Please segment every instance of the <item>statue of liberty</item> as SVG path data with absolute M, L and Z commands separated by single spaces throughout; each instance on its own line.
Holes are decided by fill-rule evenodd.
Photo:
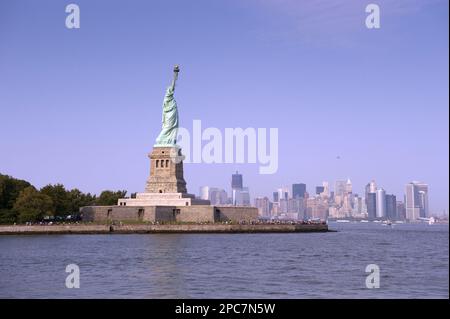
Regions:
M 179 123 L 178 122 L 178 113 L 177 104 L 174 98 L 174 93 L 176 81 L 178 77 L 179 70 L 179 66 L 177 64 L 174 68 L 174 77 L 171 85 L 167 88 L 163 103 L 162 118 L 162 128 L 160 133 L 156 140 L 155 146 L 175 146 Z

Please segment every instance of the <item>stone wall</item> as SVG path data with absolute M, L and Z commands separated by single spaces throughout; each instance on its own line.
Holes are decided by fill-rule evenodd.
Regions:
M 230 220 L 234 222 L 245 221 L 254 221 L 258 220 L 258 210 L 256 207 L 226 206 L 219 206 L 221 207 L 216 207 L 216 211 L 218 211 L 218 219 L 215 221 L 226 221 Z
M 254 221 L 258 219 L 258 212 L 257 208 L 251 207 L 242 207 L 228 206 L 218 207 L 207 205 L 195 205 L 193 206 L 89 206 L 80 208 L 80 212 L 83 216 L 83 221 L 94 221 L 98 222 L 111 221 L 121 221 L 172 222 L 198 223 L 207 222 L 211 223 L 216 222 L 231 221 L 235 222 L 246 221 Z
M 190 222 L 195 223 L 208 222 L 212 223 L 216 221 L 215 216 L 214 210 L 214 206 L 206 205 L 194 205 L 196 206 L 177 207 L 178 210 L 176 214 L 176 222 Z
M 152 206 L 148 207 L 144 207 L 145 210 L 144 215 L 144 221 L 153 222 L 159 221 L 160 222 L 171 222 L 175 221 L 176 215 L 174 210 L 177 208 L 174 206 Z
M 80 208 L 80 212 L 83 216 L 83 221 L 87 222 L 92 221 L 100 222 L 107 221 L 136 221 L 157 222 L 155 221 L 166 222 L 175 221 L 175 211 L 174 213 L 175 206 L 147 206 L 143 207 L 135 206 L 88 206 Z
M 81 207 L 80 212 L 83 217 L 83 221 L 104 221 L 111 220 L 109 221 L 118 220 L 125 220 L 136 221 L 143 220 L 145 208 L 136 206 L 135 207 L 117 206 L 88 206 L 86 207 Z

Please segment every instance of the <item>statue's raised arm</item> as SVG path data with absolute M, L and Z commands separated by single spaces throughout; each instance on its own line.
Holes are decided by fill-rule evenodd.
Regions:
M 178 65 L 175 65 L 173 71 L 174 72 L 172 84 L 172 89 L 174 92 L 175 88 L 176 82 L 178 78 L 178 74 L 180 70 Z
M 178 130 L 178 115 L 177 104 L 174 98 L 174 92 L 176 83 L 178 76 L 180 70 L 178 65 L 174 66 L 173 73 L 174 71 L 173 78 L 171 85 L 167 89 L 164 99 L 163 103 L 162 118 L 162 129 L 158 137 L 157 137 L 155 146 L 172 146 L 176 144 L 176 138 Z

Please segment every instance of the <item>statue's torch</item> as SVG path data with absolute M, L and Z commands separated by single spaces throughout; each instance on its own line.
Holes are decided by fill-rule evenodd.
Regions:
M 178 65 L 175 65 L 173 70 L 174 74 L 173 83 L 172 82 L 172 87 L 175 88 L 176 81 L 178 77 L 178 72 L 179 74 L 180 69 Z

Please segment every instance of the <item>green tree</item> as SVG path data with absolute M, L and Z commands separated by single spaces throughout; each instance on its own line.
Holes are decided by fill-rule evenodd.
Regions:
M 94 196 L 89 193 L 85 194 L 80 191 L 81 190 L 75 189 L 73 189 L 68 192 L 68 197 L 70 204 L 70 210 L 72 214 L 74 213 L 78 213 L 80 207 L 92 205 L 96 198 L 95 194 Z
M 0 224 L 11 224 L 17 221 L 17 213 L 12 209 L 0 209 Z
M 104 190 L 100 195 L 95 202 L 95 204 L 100 206 L 117 205 L 118 199 L 120 198 L 124 198 L 126 195 L 127 191 L 125 190 L 120 190 L 115 192 L 108 190 Z
M 55 216 L 66 216 L 71 214 L 71 204 L 70 200 L 69 195 L 65 188 L 62 184 L 58 184 L 54 185 L 49 184 L 41 189 L 40 192 L 48 196 L 52 199 L 53 205 L 53 211 Z
M 14 205 L 13 210 L 17 213 L 18 221 L 21 222 L 36 221 L 41 219 L 47 215 L 52 215 L 54 205 L 50 196 L 41 193 L 36 190 L 33 186 L 30 186 L 21 191 Z
M 12 209 L 17 198 L 22 190 L 31 185 L 30 183 L 24 180 L 17 179 L 10 176 L 0 174 L 0 225 L 5 223 L 9 224 L 14 223 L 17 219 L 17 213 Z
M 10 209 L 13 207 L 14 203 L 19 195 L 20 192 L 27 187 L 32 185 L 27 181 L 14 178 L 10 176 L 0 174 L 0 209 Z

